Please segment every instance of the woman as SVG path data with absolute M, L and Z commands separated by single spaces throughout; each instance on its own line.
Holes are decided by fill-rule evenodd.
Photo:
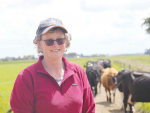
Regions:
M 70 62 L 65 58 L 64 59 L 63 54 L 70 45 L 71 36 L 69 35 L 67 30 L 64 27 L 60 19 L 53 18 L 49 18 L 41 22 L 37 30 L 36 35 L 34 42 L 38 47 L 38 52 L 44 54 L 39 57 L 38 62 L 28 67 L 20 72 L 15 82 L 14 87 L 12 91 L 10 102 L 11 107 L 14 113 L 95 113 L 95 105 L 93 97 L 89 83 L 86 75 L 83 69 L 78 65 L 74 63 Z

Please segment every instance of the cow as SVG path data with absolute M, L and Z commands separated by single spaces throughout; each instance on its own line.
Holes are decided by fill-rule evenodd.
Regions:
M 86 67 L 86 73 L 92 70 L 93 68 L 94 62 L 92 61 L 87 61 L 85 66 L 84 64 L 85 69 Z
M 111 68 L 111 60 L 109 59 L 98 59 L 97 61 L 102 65 L 104 69 L 109 68 Z
M 126 109 L 127 107 L 127 102 L 129 105 L 130 109 L 130 113 L 133 113 L 132 108 L 133 105 L 137 102 L 150 102 L 150 87 L 149 89 L 150 83 L 150 73 L 146 72 L 143 72 L 131 70 L 123 70 L 119 72 L 117 76 L 113 78 L 113 80 L 117 85 L 118 88 L 120 92 L 123 92 L 124 96 L 123 102 L 124 104 L 124 112 L 127 113 Z M 129 104 L 128 101 L 129 97 L 131 98 L 131 102 Z
M 92 70 L 86 73 L 90 84 L 91 88 L 94 93 L 94 96 L 98 95 L 97 94 L 97 84 L 99 83 L 99 79 L 97 71 L 92 69 Z M 94 91 L 93 89 L 94 87 Z
M 113 93 L 113 103 L 115 100 L 115 91 L 116 86 L 113 81 L 112 77 L 115 76 L 117 76 L 118 72 L 115 68 L 107 68 L 102 70 L 101 82 L 105 89 L 107 101 L 111 102 L 111 90 L 114 90 Z M 109 92 L 109 96 L 108 97 L 107 90 Z
M 89 61 L 86 63 L 87 65 L 83 67 L 86 67 L 86 74 L 90 84 L 91 88 L 91 89 L 94 93 L 94 96 L 98 95 L 97 94 L 97 85 L 100 81 L 99 80 L 99 76 L 97 70 L 94 69 L 94 62 L 92 61 Z M 94 87 L 94 91 L 93 89 Z
M 99 94 L 101 90 L 101 78 L 100 80 L 101 76 L 101 72 L 103 68 L 104 69 L 102 64 L 100 62 L 96 61 L 95 60 L 93 67 L 93 69 L 97 71 L 99 79 Z

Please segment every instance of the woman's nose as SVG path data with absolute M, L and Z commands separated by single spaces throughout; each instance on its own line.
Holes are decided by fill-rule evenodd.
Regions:
M 54 46 L 58 45 L 56 40 L 55 42 L 54 40 L 54 45 L 53 43 Z

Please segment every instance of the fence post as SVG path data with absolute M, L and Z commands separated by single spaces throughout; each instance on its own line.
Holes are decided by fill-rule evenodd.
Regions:
M 123 66 L 124 68 L 125 70 L 125 62 Z
M 131 69 L 131 65 L 129 65 L 129 69 Z

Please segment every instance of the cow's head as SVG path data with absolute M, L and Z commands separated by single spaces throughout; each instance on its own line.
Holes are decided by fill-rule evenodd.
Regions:
M 100 79 L 99 80 L 99 76 L 97 70 L 92 70 L 88 72 L 88 77 L 93 84 L 94 84 L 98 83 Z
M 117 71 L 115 72 L 111 72 L 110 70 L 110 74 L 109 72 L 107 76 L 110 77 L 116 77 L 118 73 Z
M 110 69 L 111 65 L 111 61 L 108 59 L 104 59 L 103 64 L 104 68 L 108 68 L 109 67 Z
M 117 75 L 117 76 L 112 77 L 113 81 L 117 86 L 120 92 L 124 91 L 122 89 L 122 77 L 124 73 L 125 70 L 120 71 Z

